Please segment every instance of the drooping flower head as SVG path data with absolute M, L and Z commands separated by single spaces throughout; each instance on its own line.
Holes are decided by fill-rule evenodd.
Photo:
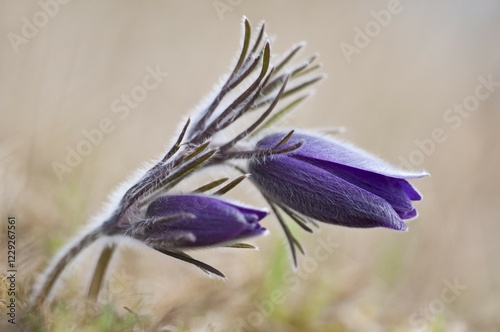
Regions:
M 255 248 L 251 245 L 239 242 L 244 239 L 264 234 L 267 230 L 258 223 L 269 213 L 264 210 L 256 209 L 233 203 L 220 197 L 194 193 L 190 194 L 172 194 L 161 196 L 152 200 L 147 206 L 144 216 L 139 220 L 128 223 L 122 223 L 113 232 L 133 238 L 162 253 L 195 265 L 206 273 L 225 277 L 223 273 L 215 268 L 188 255 L 185 251 L 191 249 L 202 248 L 212 246 L 223 246 L 241 248 Z M 240 182 L 246 176 L 242 176 L 227 186 L 231 187 Z
M 234 159 L 247 160 L 253 182 L 268 201 L 286 233 L 296 263 L 295 246 L 304 252 L 285 224 L 280 212 L 286 213 L 304 229 L 311 231 L 307 223 L 313 219 L 328 223 L 352 227 L 386 227 L 398 230 L 406 230 L 405 220 L 418 215 L 411 202 L 422 198 L 406 179 L 426 176 L 426 172 L 408 172 L 392 167 L 374 156 L 341 142 L 307 134 L 284 135 L 277 133 L 265 137 L 252 149 L 247 149 L 253 135 L 273 127 L 276 122 L 310 95 L 307 89 L 325 76 L 314 72 L 321 66 L 315 63 L 316 55 L 295 64 L 291 61 L 305 44 L 296 44 L 276 62 L 271 58 L 271 46 L 262 23 L 252 44 L 250 22 L 244 17 L 242 47 L 233 69 L 213 98 L 200 106 L 192 121 L 188 119 L 174 144 L 161 158 L 116 195 L 117 201 L 99 224 L 67 246 L 45 271 L 40 284 L 32 293 L 29 306 L 40 305 L 49 294 L 66 265 L 84 249 L 103 236 L 113 237 L 119 235 L 133 238 L 162 253 L 195 265 L 208 273 L 224 276 L 220 271 L 186 254 L 185 250 L 216 245 L 249 248 L 253 246 L 236 241 L 261 234 L 267 231 L 258 223 L 267 215 L 266 211 L 245 207 L 219 198 L 248 176 L 243 175 L 220 187 L 229 178 L 221 178 L 200 187 L 187 194 L 176 194 L 171 191 L 186 178 L 210 166 L 223 165 L 244 171 Z M 89 297 L 96 298 L 115 244 L 101 252 L 90 286 Z M 236 122 L 245 123 L 244 130 L 234 132 Z M 278 106 L 281 98 L 292 97 L 287 105 Z M 246 116 L 251 114 L 254 120 L 249 122 Z
M 129 232 L 134 237 L 147 243 L 153 244 L 153 246 L 176 250 L 210 246 L 224 244 L 263 234 L 267 230 L 259 225 L 259 221 L 266 216 L 268 212 L 239 205 L 214 197 L 201 195 L 185 194 L 183 195 L 168 195 L 157 198 L 148 206 L 145 220 L 133 224 Z
M 427 172 L 412 172 L 399 169 L 364 151 L 340 141 L 303 133 L 294 133 L 282 147 L 302 141 L 302 146 L 292 152 L 261 159 L 255 158 L 249 162 L 249 168 L 253 181 L 263 192 L 270 201 L 282 207 L 291 209 L 305 216 L 323 222 L 350 227 L 385 227 L 397 230 L 407 230 L 404 220 L 416 217 L 417 213 L 411 202 L 420 200 L 421 196 L 406 179 L 428 176 Z M 274 133 L 257 142 L 256 149 L 265 149 L 275 147 L 286 135 L 282 133 Z

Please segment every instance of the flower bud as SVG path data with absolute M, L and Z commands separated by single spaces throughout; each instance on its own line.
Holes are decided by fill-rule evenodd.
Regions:
M 302 133 L 296 133 L 283 145 L 283 149 L 302 140 L 303 146 L 287 154 L 281 154 L 263 158 L 250 160 L 249 165 L 252 180 L 270 201 L 280 205 L 284 205 L 305 216 L 313 218 L 319 221 L 349 227 L 385 227 L 397 230 L 406 230 L 408 226 L 402 221 L 417 216 L 417 212 L 411 201 L 421 200 L 421 196 L 406 179 L 422 177 L 429 174 L 425 172 L 411 172 L 396 168 L 366 152 L 340 141 Z M 286 135 L 282 133 L 276 133 L 266 137 L 257 143 L 256 149 L 269 149 L 275 147 Z

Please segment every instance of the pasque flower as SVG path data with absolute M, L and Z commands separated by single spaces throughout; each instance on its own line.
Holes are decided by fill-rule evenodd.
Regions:
M 177 195 L 176 187 L 189 177 L 215 165 L 235 168 L 234 159 L 245 159 L 287 153 L 299 146 L 262 150 L 246 150 L 248 140 L 253 134 L 270 126 L 309 96 L 308 87 L 321 80 L 324 76 L 315 72 L 320 66 L 315 63 L 316 55 L 296 63 L 292 60 L 305 44 L 296 44 L 276 62 L 271 56 L 271 44 L 265 32 L 265 25 L 261 24 L 255 38 L 251 38 L 251 26 L 246 17 L 243 21 L 243 35 L 241 48 L 233 69 L 211 99 L 206 99 L 186 121 L 173 145 L 155 162 L 144 166 L 137 175 L 118 189 L 112 196 L 110 204 L 83 233 L 69 242 L 45 269 L 31 293 L 29 308 L 38 307 L 47 299 L 68 264 L 84 250 L 102 238 L 106 238 L 106 245 L 97 259 L 89 285 L 88 298 L 96 299 L 104 279 L 112 254 L 122 238 L 132 238 L 168 256 L 193 264 L 208 273 L 223 276 L 222 272 L 188 255 L 185 251 L 190 249 L 215 245 L 223 245 L 238 248 L 252 248 L 251 244 L 235 242 L 247 237 L 262 234 L 266 230 L 258 223 L 268 212 L 236 205 L 220 198 L 246 178 L 245 174 L 231 181 L 227 178 L 219 178 L 198 188 L 188 189 L 188 194 Z M 279 106 L 280 98 L 289 97 L 290 104 Z M 235 122 L 246 125 L 236 131 Z M 249 122 L 247 117 L 250 113 L 254 119 Z
M 397 230 L 407 230 L 404 220 L 417 216 L 417 212 L 411 202 L 421 200 L 421 196 L 406 179 L 422 177 L 429 174 L 425 172 L 411 172 L 396 168 L 368 153 L 338 140 L 302 133 L 294 133 L 284 144 L 283 139 L 286 135 L 282 133 L 274 133 L 264 138 L 257 143 L 256 149 L 269 149 L 281 144 L 284 147 L 301 141 L 303 146 L 289 153 L 253 159 L 249 162 L 249 169 L 253 180 L 270 202 L 286 210 L 291 209 L 302 215 L 323 222 L 345 226 L 366 228 L 373 227 L 385 227 Z
M 213 96 L 202 103 L 192 118 L 188 118 L 172 146 L 154 163 L 146 165 L 137 175 L 115 192 L 108 207 L 87 230 L 67 244 L 46 268 L 31 293 L 29 308 L 40 307 L 49 296 L 66 266 L 84 250 L 103 237 L 107 242 L 96 262 L 87 293 L 89 299 L 96 299 L 104 280 L 113 253 L 123 237 L 132 238 L 166 255 L 194 265 L 207 273 L 224 277 L 223 273 L 213 267 L 186 254 L 186 250 L 219 245 L 237 248 L 253 248 L 251 244 L 239 243 L 241 239 L 262 234 L 267 230 L 258 223 L 267 215 L 267 211 L 246 207 L 220 198 L 249 176 L 238 160 L 246 160 L 252 181 L 266 199 L 284 230 L 296 264 L 295 248 L 304 251 L 284 221 L 283 211 L 306 230 L 312 231 L 307 223 L 317 221 L 352 227 L 386 227 L 398 230 L 406 230 L 405 220 L 418 215 L 411 202 L 422 199 L 419 193 L 408 183 L 407 179 L 425 176 L 426 172 L 408 172 L 391 166 L 370 154 L 339 141 L 304 133 L 272 134 L 262 139 L 252 149 L 253 137 L 264 130 L 272 130 L 278 119 L 282 118 L 309 96 L 308 87 L 321 80 L 325 76 L 314 72 L 320 67 L 315 55 L 294 64 L 293 59 L 305 44 L 296 44 L 277 61 L 271 55 L 271 46 L 262 23 L 252 43 L 250 22 L 244 18 L 242 47 L 233 69 Z M 217 179 L 179 195 L 176 186 L 189 177 L 205 170 L 210 166 L 227 167 L 246 173 L 229 182 L 227 177 Z M 279 103 L 285 97 L 290 101 L 285 106 Z M 246 125 L 238 130 L 235 122 Z
M 234 204 L 222 199 L 210 196 L 189 194 L 182 195 L 168 195 L 157 198 L 148 206 L 145 219 L 131 225 L 127 233 L 133 237 L 157 248 L 170 249 L 186 249 L 223 244 L 262 234 L 267 230 L 259 225 L 259 221 L 266 216 L 269 212 Z

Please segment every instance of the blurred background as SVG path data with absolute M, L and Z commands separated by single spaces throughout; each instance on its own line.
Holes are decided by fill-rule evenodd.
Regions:
M 16 216 L 19 316 L 30 285 L 55 253 L 101 209 L 109 193 L 143 163 L 162 153 L 176 134 L 180 123 L 229 69 L 240 44 L 242 15 L 247 16 L 254 26 L 265 19 L 275 55 L 281 54 L 298 41 L 308 42 L 302 58 L 318 52 L 327 79 L 315 87 L 316 94 L 287 119 L 287 125 L 299 128 L 342 126 L 348 130 L 340 136 L 396 165 L 431 172 L 431 177 L 413 181 L 425 198 L 418 203 L 419 217 L 409 223 L 409 232 L 400 233 L 384 229 L 357 230 L 325 225 L 313 235 L 293 229 L 311 257 L 322 241 L 332 243 L 326 259 L 322 262 L 302 256 L 294 273 L 283 234 L 273 216 L 263 222 L 272 232 L 266 237 L 252 240 L 261 250 L 213 249 L 191 253 L 224 272 L 228 280 L 210 279 L 193 267 L 141 246 L 122 246 L 110 268 L 99 312 L 85 313 L 78 311 L 89 270 L 100 248 L 99 242 L 88 250 L 71 266 L 56 297 L 60 305 L 46 316 L 52 331 L 129 331 L 155 327 L 171 331 L 500 331 L 500 201 L 499 188 L 500 58 L 500 5 L 497 0 L 471 1 L 221 1 L 72 1 L 67 3 L 43 0 L 36 2 L 0 1 L 0 173 L 1 249 L 5 250 L 7 216 Z M 86 139 L 85 133 L 101 127 L 103 119 L 110 119 L 108 131 L 69 171 L 55 172 L 54 163 L 64 164 L 68 154 Z M 123 94 L 130 94 L 150 71 L 161 71 L 157 86 L 126 112 L 117 110 Z M 265 206 L 247 182 L 228 196 L 259 206 Z M 6 292 L 2 291 L 1 311 L 5 310 Z M 2 252 L 2 274 L 7 266 Z M 8 328 L 2 313 L 1 328 Z

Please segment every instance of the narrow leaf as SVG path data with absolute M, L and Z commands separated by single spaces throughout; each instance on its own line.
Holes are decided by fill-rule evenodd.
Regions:
M 246 249 L 257 249 L 256 247 L 250 244 L 244 243 L 235 243 L 233 244 L 229 244 L 224 247 L 228 247 L 231 248 Z
M 200 187 L 193 191 L 193 193 L 203 193 L 217 187 L 227 181 L 230 178 L 223 178 L 216 180 L 209 183 Z
M 245 179 L 248 178 L 249 174 L 245 174 L 245 175 L 240 176 L 213 194 L 213 195 L 220 196 L 225 194 L 231 190 L 235 187 Z
M 303 101 L 311 95 L 309 94 L 300 97 L 288 104 L 277 112 L 272 116 L 266 120 L 266 122 L 253 132 L 252 133 L 249 137 L 253 137 L 258 134 L 263 130 L 267 128 L 268 128 L 274 124 L 289 113 Z
M 163 253 L 174 258 L 181 260 L 194 265 L 196 266 L 209 275 L 212 274 L 216 275 L 222 278 L 226 278 L 224 274 L 220 271 L 213 267 L 207 264 L 195 259 L 192 257 L 188 255 L 183 252 L 173 251 L 166 250 L 162 248 L 153 248 L 158 251 Z

